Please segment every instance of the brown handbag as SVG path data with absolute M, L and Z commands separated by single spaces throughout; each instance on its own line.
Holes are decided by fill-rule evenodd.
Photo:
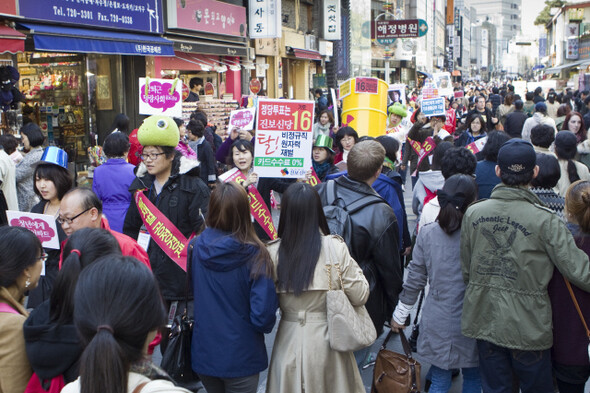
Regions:
M 420 377 L 421 365 L 412 356 L 410 346 L 402 330 L 399 331 L 400 337 L 405 354 L 400 354 L 386 349 L 386 344 L 394 333 L 391 329 L 378 352 L 374 368 L 371 393 L 420 393 Z

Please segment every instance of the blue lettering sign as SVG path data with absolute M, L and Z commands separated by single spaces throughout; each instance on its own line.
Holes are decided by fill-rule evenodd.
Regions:
M 438 98 L 426 99 L 422 100 L 422 104 L 421 109 L 422 113 L 426 116 L 434 116 L 445 115 L 445 105 L 443 97 L 436 97 Z

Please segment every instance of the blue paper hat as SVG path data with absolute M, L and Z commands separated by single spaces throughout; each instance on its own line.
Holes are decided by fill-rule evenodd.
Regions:
M 55 146 L 48 146 L 44 151 L 39 163 L 44 163 L 57 165 L 67 170 L 68 168 L 68 154 L 63 150 Z

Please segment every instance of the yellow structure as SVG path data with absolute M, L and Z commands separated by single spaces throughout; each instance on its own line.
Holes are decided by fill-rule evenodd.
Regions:
M 376 137 L 384 134 L 386 128 L 387 114 L 387 103 L 388 85 L 385 81 L 375 78 L 359 77 L 347 80 L 340 85 L 340 97 L 342 100 L 342 123 L 347 125 L 355 129 L 359 136 L 369 136 Z

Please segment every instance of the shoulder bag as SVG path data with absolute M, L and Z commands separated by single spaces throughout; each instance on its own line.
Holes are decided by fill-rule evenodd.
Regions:
M 386 349 L 386 344 L 394 333 L 391 329 L 383 343 L 377 355 L 372 382 L 371 393 L 420 393 L 420 377 L 421 365 L 412 357 L 412 353 L 408 342 L 403 331 L 399 331 L 400 337 L 405 354 L 397 353 Z
M 373 323 L 364 305 L 355 307 L 351 303 L 343 289 L 343 281 L 339 262 L 333 263 L 334 256 L 331 251 L 330 239 L 327 240 L 329 253 L 326 265 L 329 289 L 326 295 L 326 301 L 328 328 L 330 347 L 334 350 L 341 352 L 345 352 L 356 351 L 369 346 L 375 342 L 376 338 L 376 331 Z M 337 272 L 340 283 L 340 289 L 334 289 L 332 286 L 332 266 Z

